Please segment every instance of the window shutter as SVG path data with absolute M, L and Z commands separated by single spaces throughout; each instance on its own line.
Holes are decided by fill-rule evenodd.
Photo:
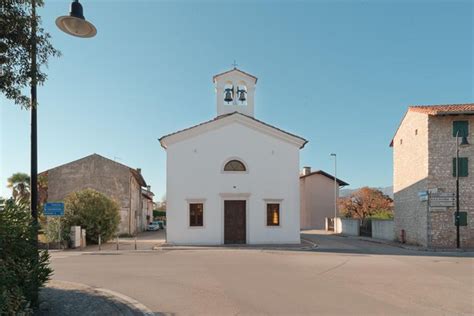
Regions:
M 469 173 L 468 172 L 468 158 L 466 157 L 460 157 L 459 160 L 459 177 L 467 177 Z M 453 169 L 452 167 L 453 173 L 453 177 L 456 177 L 456 170 L 457 166 L 456 162 L 456 158 L 453 158 Z
M 458 138 L 459 137 L 468 137 L 469 129 L 469 122 L 467 121 L 453 121 L 453 137 L 457 137 L 456 136 L 459 130 Z
M 460 172 L 459 173 L 461 177 L 467 177 L 468 175 L 468 158 L 466 157 L 464 158 L 460 158 L 460 164 L 459 162 L 460 168 Z

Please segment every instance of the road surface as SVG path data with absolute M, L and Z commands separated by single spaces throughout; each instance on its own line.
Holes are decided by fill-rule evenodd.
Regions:
M 471 253 L 446 254 L 412 251 L 386 245 L 312 232 L 303 234 L 303 238 L 317 242 L 320 246 L 313 251 L 281 251 L 250 249 L 225 249 L 165 250 L 142 252 L 103 252 L 99 253 L 59 252 L 53 254 L 54 279 L 82 283 L 96 287 L 107 288 L 134 298 L 156 312 L 180 315 L 389 315 L 413 314 L 422 315 L 474 315 L 474 260 Z

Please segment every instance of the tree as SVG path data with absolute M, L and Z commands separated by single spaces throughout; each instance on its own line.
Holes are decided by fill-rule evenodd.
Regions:
M 389 197 L 379 190 L 367 187 L 363 187 L 350 195 L 350 196 L 344 198 L 340 198 L 338 204 L 341 212 L 345 217 L 358 218 L 362 220 L 375 215 L 383 213 L 392 213 L 393 205 L 393 200 Z
M 36 77 L 38 84 L 43 84 L 47 77 L 45 73 L 41 71 L 40 66 L 47 66 L 48 59 L 53 56 L 60 57 L 60 52 L 54 48 L 50 42 L 50 35 L 41 26 L 41 19 L 37 16 L 36 20 L 37 28 L 36 36 L 37 42 L 37 70 L 35 74 L 32 73 L 31 64 L 32 39 L 31 32 L 32 21 L 31 14 L 31 1 L 19 0 L 2 0 L 0 3 L 0 66 L 2 70 L 0 73 L 0 91 L 9 99 L 13 100 L 15 103 L 27 109 L 30 105 L 30 98 L 24 93 L 29 85 L 31 78 Z M 41 7 L 44 5 L 43 0 L 36 0 L 36 6 Z
M 12 189 L 12 197 L 20 204 L 27 204 L 30 198 L 30 178 L 28 174 L 18 172 L 20 173 L 15 173 L 7 179 L 7 187 Z
M 162 197 L 160 202 L 156 203 L 158 204 L 157 210 L 162 211 L 166 211 L 166 192 Z
M 91 189 L 86 189 L 81 191 L 72 193 L 67 196 L 65 200 L 65 208 L 64 225 L 67 229 L 71 226 L 80 226 L 86 229 L 86 237 L 89 242 L 94 243 L 98 243 L 99 235 L 101 235 L 101 240 L 104 242 L 113 238 L 117 230 L 120 221 L 119 208 L 117 203 L 103 194 Z

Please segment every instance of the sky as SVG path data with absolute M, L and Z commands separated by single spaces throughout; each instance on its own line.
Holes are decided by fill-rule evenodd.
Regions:
M 96 153 L 135 168 L 140 168 L 159 201 L 166 190 L 166 153 L 157 141 L 159 137 L 216 117 L 215 98 L 211 76 L 230 69 L 235 59 L 241 69 L 258 77 L 255 106 L 255 117 L 310 141 L 301 152 L 300 165 L 333 173 L 334 166 L 329 153 L 338 153 L 338 177 L 351 184 L 350 188 L 365 186 L 383 187 L 392 185 L 392 151 L 389 144 L 408 106 L 473 102 L 473 1 L 336 1 L 102 1 L 82 0 L 85 17 L 97 27 L 97 36 L 91 39 L 74 38 L 58 30 L 54 22 L 57 17 L 69 13 L 69 1 L 49 0 L 40 11 L 44 28 L 52 35 L 52 44 L 64 54 L 49 61 L 47 82 L 38 89 L 38 170 L 42 171 Z M 29 172 L 30 114 L 0 94 L 0 196 L 11 196 L 6 186 L 7 178 L 14 172 Z

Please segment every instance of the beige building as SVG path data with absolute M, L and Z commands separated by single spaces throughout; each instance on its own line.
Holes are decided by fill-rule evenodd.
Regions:
M 142 189 L 142 213 L 140 219 L 139 227 L 140 227 L 142 231 L 146 229 L 148 224 L 152 221 L 153 221 L 153 211 L 155 203 L 153 201 L 154 194 L 152 193 L 150 189 L 150 185 L 146 189 Z
M 334 176 L 320 170 L 312 172 L 310 167 L 304 167 L 300 177 L 300 221 L 301 229 L 325 229 L 325 218 L 328 217 L 333 218 L 335 211 L 335 181 Z M 339 188 L 350 184 L 336 178 L 337 184 L 337 197 L 339 197 Z
M 461 137 L 457 139 L 455 135 L 466 136 L 471 145 L 459 149 L 459 174 L 460 210 L 467 213 L 467 226 L 460 226 L 461 247 L 474 247 L 474 108 L 474 104 L 457 104 L 455 105 L 423 106 L 410 106 L 403 119 L 390 145 L 393 149 L 395 222 L 395 234 L 399 240 L 404 236 L 406 242 L 427 247 L 449 248 L 456 247 L 455 204 L 456 180 L 455 174 L 456 140 L 460 143 Z M 439 201 L 448 199 L 452 201 Z
M 147 217 L 143 213 L 144 199 L 142 189 L 147 186 L 140 169 L 134 169 L 104 157 L 97 154 L 93 154 L 77 160 L 45 171 L 40 174 L 47 176 L 48 187 L 47 192 L 49 202 L 60 201 L 64 201 L 67 195 L 73 192 L 89 188 L 101 192 L 116 201 L 120 207 L 120 215 L 121 219 L 119 227 L 119 233 L 132 235 L 146 228 L 146 222 L 142 219 Z M 144 191 L 151 193 L 148 188 Z

